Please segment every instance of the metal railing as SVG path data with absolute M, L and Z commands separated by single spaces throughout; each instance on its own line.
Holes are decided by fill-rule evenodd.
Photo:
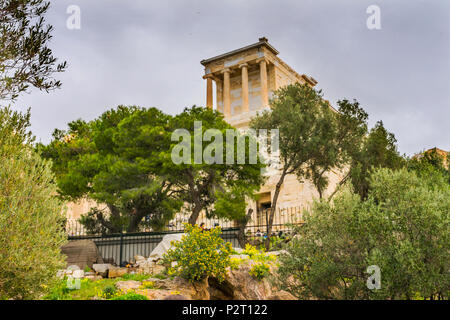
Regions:
M 129 233 L 101 234 L 89 235 L 86 229 L 79 221 L 73 220 L 67 221 L 66 230 L 70 241 L 83 240 L 88 239 L 93 241 L 97 246 L 104 261 L 111 264 L 119 265 L 128 262 L 136 255 L 148 257 L 155 248 L 167 234 L 179 233 L 184 233 L 184 223 L 188 222 L 189 215 L 178 215 L 176 219 L 172 220 L 163 231 L 154 231 L 150 229 L 143 229 L 139 232 Z M 265 240 L 269 234 L 269 226 L 270 209 L 264 209 L 256 212 L 248 223 L 244 226 L 232 221 L 228 221 L 223 219 L 210 219 L 202 218 L 198 219 L 197 224 L 205 223 L 205 229 L 210 229 L 219 225 L 222 229 L 222 233 L 221 237 L 226 241 L 231 242 L 234 247 L 238 248 L 243 246 L 247 243 L 258 246 L 263 245 Z M 285 241 L 290 238 L 295 226 L 303 225 L 302 210 L 299 206 L 283 209 L 277 209 L 274 218 L 270 234 L 271 240 L 275 243 L 279 243 Z
M 86 240 L 90 240 L 95 243 L 105 263 L 110 263 L 114 265 L 119 265 L 124 266 L 137 255 L 148 257 L 151 253 L 162 240 L 164 236 L 168 234 L 181 233 L 180 231 L 171 232 L 170 230 L 165 232 L 150 232 L 128 233 L 101 235 L 95 235 L 73 236 L 69 236 L 69 241 Z M 229 228 L 227 229 L 223 229 L 221 236 L 225 241 L 232 243 L 233 247 L 240 247 L 237 238 L 237 228 Z

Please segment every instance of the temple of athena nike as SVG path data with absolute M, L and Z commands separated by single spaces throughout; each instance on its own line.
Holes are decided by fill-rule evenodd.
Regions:
M 283 86 L 297 82 L 315 86 L 318 82 L 310 76 L 298 73 L 278 57 L 279 52 L 263 37 L 257 42 L 241 48 L 206 59 L 200 62 L 204 67 L 204 73 L 203 77 L 206 81 L 206 106 L 215 109 L 224 114 L 224 119 L 233 126 L 241 130 L 248 129 L 251 118 L 263 110 L 269 110 L 269 100 L 275 90 Z M 318 197 L 317 191 L 309 181 L 299 181 L 295 175 L 288 175 L 285 179 L 277 203 L 277 210 L 274 223 L 285 219 L 280 219 L 285 215 L 295 215 L 297 220 L 301 218 L 301 211 L 309 206 L 313 198 Z M 278 170 L 273 168 L 267 172 L 268 180 L 259 192 L 258 200 L 252 202 L 248 205 L 253 209 L 252 224 L 265 224 L 265 213 L 271 206 L 271 201 L 278 178 Z M 94 203 L 86 200 L 76 204 L 72 203 L 68 205 L 67 216 L 69 220 L 74 220 L 79 218 L 81 214 L 85 214 Z M 332 172 L 329 176 L 330 184 L 325 196 L 334 188 L 339 179 L 339 173 Z

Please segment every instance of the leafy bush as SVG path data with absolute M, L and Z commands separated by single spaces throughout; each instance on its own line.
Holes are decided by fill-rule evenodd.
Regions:
M 48 290 L 56 279 L 57 270 L 63 267 L 64 257 L 61 253 L 60 248 L 67 239 L 63 228 L 64 219 L 61 202 L 55 197 L 57 190 L 49 162 L 42 159 L 32 148 L 33 138 L 28 130 L 30 116 L 29 112 L 24 115 L 17 112 L 13 112 L 8 108 L 0 108 L 0 260 L 0 299 L 31 299 L 39 297 Z
M 231 269 L 238 269 L 240 265 L 241 264 L 243 263 L 243 259 L 237 258 L 230 258 L 230 265 L 229 265 Z
M 154 289 L 155 287 L 155 283 L 152 281 L 143 281 L 141 287 L 139 288 L 144 289 Z
M 186 225 L 186 235 L 183 235 L 182 240 L 173 243 L 174 247 L 167 252 L 164 257 L 164 262 L 169 268 L 169 274 L 174 273 L 192 281 L 198 281 L 206 278 L 210 276 L 214 276 L 220 281 L 224 280 L 226 272 L 226 268 L 230 263 L 230 255 L 232 251 L 231 243 L 227 243 L 220 237 L 221 231 L 220 227 L 213 228 L 209 231 L 203 230 L 198 226 Z M 171 266 L 173 262 L 177 262 L 175 266 Z
M 410 299 L 422 297 L 437 299 L 448 298 L 450 283 L 448 272 L 450 258 L 448 249 L 449 235 L 450 187 L 443 182 L 439 188 L 433 187 L 426 177 L 419 178 L 414 172 L 409 172 L 405 169 L 394 171 L 387 169 L 378 169 L 371 175 L 368 199 L 363 201 L 360 196 L 347 189 L 335 198 L 333 204 L 326 201 L 316 202 L 304 225 L 297 230 L 298 234 L 286 248 L 289 254 L 280 256 L 279 285 L 299 298 L 340 299 Z M 381 289 L 369 290 L 366 285 L 369 275 L 366 269 L 372 265 L 379 266 L 381 273 Z
M 246 244 L 245 248 L 242 253 L 247 255 L 251 258 L 249 259 L 254 259 L 255 257 L 260 255 L 261 251 L 256 248 L 256 247 L 249 244 Z
M 132 292 L 128 292 L 128 293 L 121 295 L 115 297 L 109 300 L 149 300 L 146 296 Z
M 261 262 L 265 262 L 276 261 L 276 257 L 273 255 L 267 255 L 266 256 L 264 247 L 262 247 L 259 251 L 256 247 L 249 244 L 246 244 L 246 246 L 242 253 L 248 255 L 252 260 Z
M 105 287 L 102 292 L 101 297 L 106 299 L 110 299 L 114 297 L 115 296 L 117 292 L 117 288 L 113 285 L 109 285 Z
M 70 290 L 67 286 L 67 278 L 63 278 L 65 279 L 59 281 L 55 281 L 54 285 L 49 289 L 49 293 L 42 299 L 49 300 L 66 300 L 70 299 Z
M 270 275 L 270 269 L 269 265 L 263 262 L 262 263 L 258 263 L 253 265 L 249 273 L 254 277 L 260 280 L 267 276 L 269 273 Z

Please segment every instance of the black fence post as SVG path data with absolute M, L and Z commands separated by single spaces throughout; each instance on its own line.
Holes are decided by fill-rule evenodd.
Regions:
M 123 255 L 123 240 L 124 236 L 123 235 L 123 231 L 121 231 L 120 236 L 120 245 L 119 262 L 119 267 L 121 267 Z

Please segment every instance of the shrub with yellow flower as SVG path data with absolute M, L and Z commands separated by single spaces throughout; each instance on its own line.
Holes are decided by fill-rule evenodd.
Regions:
M 225 280 L 226 269 L 230 264 L 230 256 L 232 252 L 232 248 L 231 243 L 226 242 L 220 237 L 221 231 L 220 226 L 209 230 L 204 230 L 197 226 L 187 225 L 185 229 L 186 233 L 180 241 L 173 243 L 174 247 L 167 252 L 164 256 L 164 263 L 169 267 L 168 272 L 178 275 L 191 281 L 199 281 L 213 275 L 220 281 Z M 172 262 L 178 262 L 175 264 Z

